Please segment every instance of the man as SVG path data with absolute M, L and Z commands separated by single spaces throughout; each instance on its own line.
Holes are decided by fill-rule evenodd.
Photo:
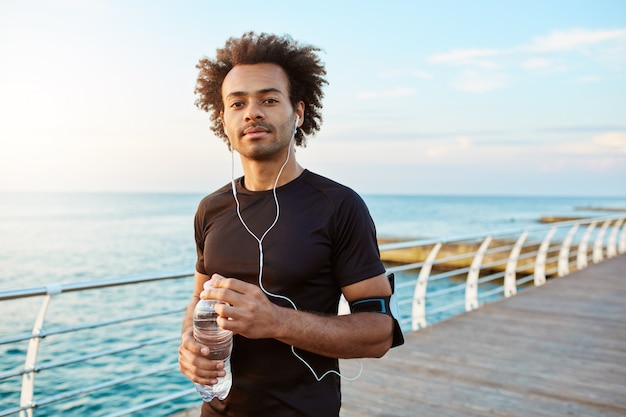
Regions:
M 304 169 L 295 159 L 295 145 L 304 145 L 306 137 L 318 131 L 321 124 L 321 101 L 326 72 L 317 55 L 319 49 L 297 43 L 290 38 L 250 32 L 238 39 L 230 38 L 214 59 L 200 60 L 196 106 L 210 113 L 214 132 L 225 140 L 230 150 L 239 153 L 244 175 L 206 197 L 200 203 L 195 220 L 195 233 L 198 256 L 193 294 L 184 321 L 179 355 L 180 371 L 195 383 L 212 385 L 224 374 L 222 362 L 207 360 L 208 348 L 194 341 L 192 331 L 192 311 L 200 297 L 220 300 L 226 303 L 217 306 L 218 324 L 235 334 L 231 359 L 233 386 L 227 399 L 203 404 L 201 416 L 338 416 L 341 403 L 338 358 L 382 357 L 399 337 L 397 323 L 389 313 L 390 285 L 379 257 L 374 225 L 363 201 L 351 189 Z M 353 314 L 337 316 L 337 308 L 341 293 L 352 304 Z M 213 289 L 203 291 L 203 286 L 208 280 Z

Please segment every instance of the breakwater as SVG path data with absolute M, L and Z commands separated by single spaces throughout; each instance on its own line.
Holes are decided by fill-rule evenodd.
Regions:
M 438 252 L 438 258 L 442 260 L 436 264 L 435 270 L 446 271 L 470 267 L 475 255 L 478 251 L 482 242 L 450 242 L 442 245 Z M 414 246 L 397 249 L 381 250 L 381 260 L 390 265 L 424 263 L 436 244 L 427 244 L 422 246 Z M 485 254 L 483 258 L 483 263 L 490 266 L 482 268 L 486 271 L 505 271 L 506 263 L 510 255 L 510 251 L 499 251 Z M 532 244 L 523 247 L 520 254 L 522 259 L 518 261 L 517 268 L 520 273 L 532 273 L 536 260 L 525 255 L 538 252 L 540 244 Z M 490 247 L 512 247 L 516 241 L 512 239 L 497 239 L 492 241 Z M 396 239 L 379 239 L 379 246 L 384 247 L 388 244 L 396 244 L 409 241 Z M 547 264 L 547 269 L 555 269 L 557 262 L 552 261 Z M 571 249 L 576 250 L 577 246 Z

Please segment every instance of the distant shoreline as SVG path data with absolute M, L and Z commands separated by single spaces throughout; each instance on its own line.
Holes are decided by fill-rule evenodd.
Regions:
M 615 208 L 605 207 L 583 206 L 576 206 L 573 210 L 580 211 L 592 211 L 613 212 L 626 212 L 626 208 Z

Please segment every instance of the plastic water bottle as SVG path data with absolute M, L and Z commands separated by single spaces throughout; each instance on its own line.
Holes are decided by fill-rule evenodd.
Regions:
M 218 316 L 214 309 L 215 305 L 221 302 L 216 300 L 200 300 L 195 307 L 193 317 L 193 332 L 195 340 L 210 348 L 209 360 L 220 360 L 224 361 L 224 370 L 227 374 L 223 377 L 219 377 L 216 385 L 208 385 L 196 384 L 196 389 L 205 402 L 209 402 L 216 397 L 221 400 L 225 399 L 229 394 L 232 384 L 232 377 L 230 365 L 230 356 L 232 349 L 232 331 L 221 329 L 216 321 Z M 211 288 L 205 285 L 205 289 Z

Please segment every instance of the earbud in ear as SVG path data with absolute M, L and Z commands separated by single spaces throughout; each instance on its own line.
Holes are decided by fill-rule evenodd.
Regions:
M 297 130 L 299 122 L 299 116 L 296 116 L 295 124 L 294 129 L 294 135 L 297 131 Z

